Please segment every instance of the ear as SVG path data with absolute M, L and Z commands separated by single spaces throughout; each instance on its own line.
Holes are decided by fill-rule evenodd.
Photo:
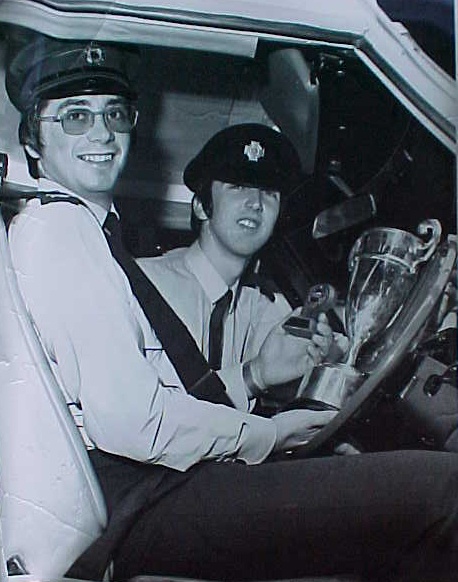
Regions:
M 202 202 L 197 196 L 194 196 L 192 202 L 192 206 L 194 214 L 198 220 L 203 221 L 205 221 L 209 219 L 203 207 Z
M 28 155 L 35 160 L 39 160 L 40 156 L 40 155 L 36 150 L 34 147 L 29 144 L 24 144 L 24 148 Z

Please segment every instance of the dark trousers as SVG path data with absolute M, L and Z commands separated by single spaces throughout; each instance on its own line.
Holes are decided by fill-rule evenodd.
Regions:
M 458 580 L 458 455 L 454 453 L 403 451 L 273 462 L 252 466 L 235 463 L 202 463 L 188 479 L 151 507 L 145 509 L 115 555 L 115 580 L 142 574 L 159 574 L 223 580 L 256 580 L 342 573 L 363 575 L 366 579 L 445 582 Z M 142 472 L 155 471 L 153 467 L 132 462 L 120 463 L 119 459 L 102 453 L 92 457 L 110 508 L 114 507 Z

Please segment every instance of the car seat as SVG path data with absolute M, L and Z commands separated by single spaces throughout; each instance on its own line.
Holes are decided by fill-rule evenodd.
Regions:
M 76 558 L 97 538 L 106 523 L 106 511 L 102 493 L 82 440 L 56 381 L 20 296 L 10 258 L 4 221 L 0 218 L 0 460 L 1 523 L 3 542 L 3 551 L 9 574 L 30 574 L 42 578 L 54 578 L 63 575 Z

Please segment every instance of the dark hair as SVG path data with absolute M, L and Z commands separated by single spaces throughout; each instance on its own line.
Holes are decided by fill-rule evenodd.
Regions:
M 213 209 L 212 188 L 213 180 L 208 180 L 204 182 L 201 182 L 194 193 L 192 203 L 196 199 L 200 201 L 205 212 L 208 218 L 211 218 Z M 193 203 L 191 204 L 191 229 L 197 236 L 200 232 L 202 223 L 202 220 L 195 215 Z
M 43 102 L 39 100 L 34 103 L 33 107 L 22 114 L 18 130 L 19 141 L 22 146 L 28 145 L 41 154 L 42 143 L 40 137 L 40 127 L 39 116 L 43 107 Z M 25 148 L 25 152 L 29 174 L 35 179 L 39 178 L 39 176 L 37 160 L 31 156 Z

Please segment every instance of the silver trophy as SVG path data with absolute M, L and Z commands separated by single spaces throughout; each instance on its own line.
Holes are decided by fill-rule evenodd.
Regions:
M 375 228 L 367 231 L 356 241 L 349 255 L 349 263 L 350 281 L 345 310 L 345 329 L 350 342 L 350 348 L 346 362 L 347 366 L 354 366 L 361 348 L 365 343 L 376 339 L 390 327 L 400 312 L 416 281 L 419 266 L 430 258 L 436 249 L 440 239 L 442 230 L 439 221 L 432 219 L 420 223 L 416 231 L 423 239 L 409 232 L 392 228 Z
M 345 327 L 349 342 L 349 351 L 345 362 L 337 364 L 327 363 L 318 366 L 303 393 L 305 397 L 335 409 L 340 409 L 345 401 L 360 385 L 365 376 L 357 369 L 357 359 L 362 346 L 368 342 L 380 338 L 393 323 L 399 314 L 416 281 L 419 266 L 430 258 L 436 249 L 440 239 L 442 230 L 439 221 L 432 219 L 420 223 L 417 230 L 420 237 L 408 232 L 393 228 L 376 228 L 366 231 L 355 243 L 350 253 L 348 263 L 350 275 L 349 288 L 345 308 Z

